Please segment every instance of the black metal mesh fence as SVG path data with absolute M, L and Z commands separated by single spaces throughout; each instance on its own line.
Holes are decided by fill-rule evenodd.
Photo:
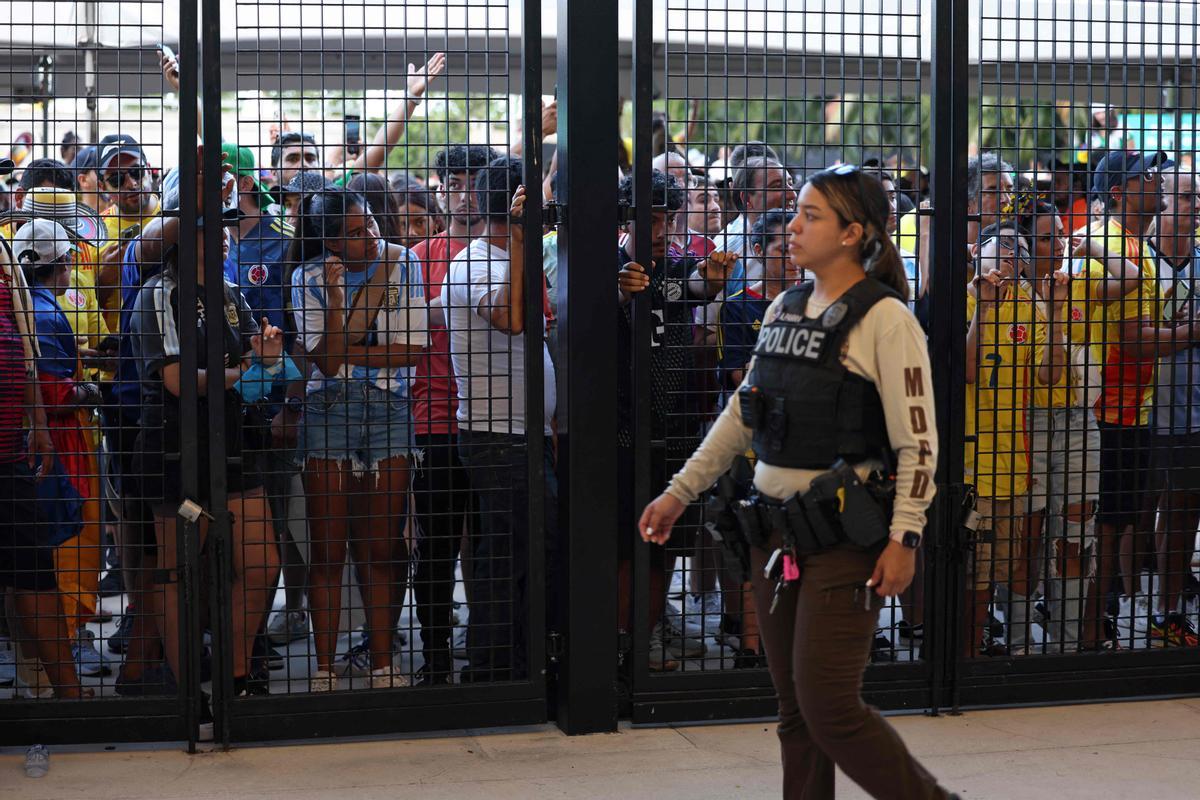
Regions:
M 611 185 L 571 185 L 573 197 L 611 191 L 624 207 L 619 219 L 587 221 L 613 235 L 619 292 L 595 297 L 619 363 L 619 381 L 576 401 L 617 407 L 616 474 L 586 477 L 617 484 L 616 572 L 608 583 L 619 614 L 568 632 L 562 618 L 590 601 L 562 585 L 570 532 L 556 525 L 562 355 L 558 231 L 573 199 L 557 192 L 557 87 L 537 97 L 542 39 L 537 4 L 490 0 L 383 5 L 361 2 L 37 3 L 2 0 L 0 90 L 0 237 L 0 568 L 6 587 L 0 682 L 15 700 L 120 696 L 125 719 L 204 722 L 213 697 L 223 739 L 262 734 L 285 717 L 305 732 L 355 728 L 312 719 L 362 713 L 361 726 L 386 731 L 395 708 L 439 707 L 402 727 L 452 727 L 456 704 L 524 702 L 521 718 L 546 714 L 546 655 L 585 636 L 609 637 L 635 704 L 688 695 L 687 713 L 721 714 L 702 705 L 740 695 L 771 702 L 750 556 L 728 529 L 758 467 L 750 457 L 689 505 L 666 548 L 641 543 L 636 518 L 702 441 L 742 384 L 769 303 L 806 274 L 788 245 L 807 178 L 849 164 L 879 180 L 891 205 L 885 230 L 904 262 L 910 306 L 935 340 L 955 316 L 936 302 L 966 305 L 965 362 L 933 353 L 951 389 L 938 413 L 968 417 L 940 443 L 977 495 L 975 531 L 960 531 L 954 508 L 937 507 L 911 590 L 881 605 L 867 684 L 905 686 L 907 706 L 1010 669 L 1025 675 L 1093 668 L 1079 650 L 1183 650 L 1196 646 L 1196 417 L 1193 261 L 1197 252 L 1195 7 L 1189 3 L 938 2 L 969 30 L 966 71 L 939 85 L 931 3 L 903 0 L 823 6 L 691 0 L 638 3 L 622 11 L 620 139 L 592 157 L 615 162 Z M 934 119 L 951 125 L 962 110 L 966 175 L 931 157 Z M 1179 652 L 1127 654 L 1125 664 L 1152 671 L 1181 664 Z M 599 249 L 578 271 L 614 268 Z M 959 208 L 931 207 L 938 185 Z M 965 490 L 942 476 L 940 498 Z M 941 224 L 965 208 L 964 230 Z
M 649 258 L 661 265 L 662 281 L 650 280 L 655 323 L 648 352 L 650 383 L 632 392 L 650 416 L 649 437 L 634 444 L 649 451 L 652 494 L 676 472 L 704 437 L 743 380 L 768 305 L 805 275 L 786 247 L 799 191 L 809 174 L 841 164 L 857 164 L 882 181 L 892 206 L 887 228 L 900 244 L 914 299 L 923 287 L 917 265 L 916 206 L 924 199 L 922 145 L 921 4 L 856 5 L 815 16 L 783 4 L 741 4 L 672 1 L 655 8 L 656 47 L 651 80 L 657 98 L 650 124 L 636 133 L 647 135 L 653 171 L 670 176 L 679 190 L 677 199 L 651 182 L 649 198 L 654 205 L 654 242 Z M 711 491 L 689 508 L 666 549 L 650 547 L 648 590 L 639 595 L 650 617 L 649 672 L 754 669 L 765 665 L 758 615 L 753 608 L 749 554 L 729 546 L 737 537 L 725 509 L 750 493 L 751 464 L 739 464 L 733 496 Z M 877 663 L 918 659 L 923 628 L 924 569 L 913 590 L 881 611 L 872 657 Z M 690 273 L 704 281 L 678 292 Z
M 386 8 L 364 4 L 339 4 L 340 17 L 309 42 L 290 22 L 287 4 L 239 3 L 232 21 L 238 58 L 237 99 L 222 119 L 237 135 L 242 212 L 237 271 L 256 318 L 274 315 L 300 371 L 247 410 L 246 455 L 259 459 L 283 576 L 268 620 L 247 605 L 237 609 L 267 666 L 253 690 L 288 693 L 451 683 L 469 660 L 468 679 L 486 682 L 527 676 L 522 598 L 514 594 L 528 559 L 516 477 L 523 477 L 523 343 L 509 319 L 507 215 L 515 186 L 522 181 L 519 156 L 510 8 L 507 3 L 432 3 Z M 329 358 L 333 305 L 350 309 L 343 349 Z M 271 185 L 273 205 L 263 201 L 258 181 Z
M 984 2 L 973 34 L 980 58 L 971 111 L 975 127 L 967 190 L 971 329 L 967 341 L 968 467 L 979 495 L 980 533 L 968 574 L 961 655 L 970 658 L 1196 646 L 1195 512 L 1190 482 L 1194 396 L 1191 263 L 1196 250 L 1194 67 L 1197 22 L 1192 4 L 1073 4 L 1067 7 Z
M 3 677 L 14 698 L 143 695 L 141 689 L 163 680 L 159 639 L 151 619 L 163 611 L 164 589 L 154 574 L 153 490 L 148 484 L 151 457 L 162 459 L 154 444 L 139 445 L 139 411 L 147 404 L 134 378 L 138 336 L 120 336 L 142 283 L 137 264 L 127 257 L 138 237 L 157 248 L 164 171 L 175 164 L 177 116 L 152 43 L 164 39 L 164 7 L 158 3 L 5 3 L 3 155 L 8 158 L 2 194 L 8 355 L 36 346 L 37 355 L 29 372 L 6 361 L 4 486 L 6 602 Z M 145 277 L 159 271 L 159 255 L 142 260 Z M 118 680 L 123 663 L 126 677 L 140 676 L 138 687 Z M 26 441 L 21 428 L 32 420 L 34 435 Z M 27 314 L 14 328 L 14 308 Z

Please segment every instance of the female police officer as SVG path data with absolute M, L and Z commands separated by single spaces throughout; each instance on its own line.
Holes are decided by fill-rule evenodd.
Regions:
M 909 291 L 900 256 L 886 233 L 889 202 L 878 181 L 847 164 L 814 174 L 800 193 L 798 213 L 789 225 L 788 257 L 814 279 L 782 293 L 768 308 L 747 377 L 698 450 L 643 513 L 638 527 L 644 540 L 664 544 L 685 506 L 707 490 L 738 454 L 754 447 L 756 497 L 738 515 L 752 548 L 753 589 L 771 674 L 779 699 L 785 798 L 833 798 L 835 764 L 875 798 L 944 798 L 950 796 L 910 754 L 892 727 L 861 701 L 860 688 L 881 603 L 910 584 L 927 507 L 932 497 L 936 442 L 928 356 L 923 334 L 904 302 Z M 872 486 L 874 481 L 895 471 L 895 493 Z

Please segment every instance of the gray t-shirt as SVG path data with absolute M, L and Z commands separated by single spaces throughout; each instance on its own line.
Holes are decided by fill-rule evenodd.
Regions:
M 1161 435 L 1180 435 L 1200 432 L 1200 347 L 1189 347 L 1160 359 L 1152 418 L 1154 432 Z M 1200 246 L 1197 246 L 1189 262 L 1174 269 L 1174 285 L 1171 299 L 1167 306 L 1174 314 L 1181 311 L 1188 317 L 1200 311 L 1200 287 L 1196 283 L 1196 272 L 1200 257 Z M 1147 241 L 1145 250 L 1160 268 L 1169 266 L 1154 246 Z M 1166 269 L 1160 269 L 1158 274 L 1166 274 Z

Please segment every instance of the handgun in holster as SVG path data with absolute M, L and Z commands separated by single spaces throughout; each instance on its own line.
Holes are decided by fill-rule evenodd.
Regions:
M 742 532 L 749 543 L 757 547 L 765 549 L 770 538 L 769 531 L 764 525 L 759 512 L 760 508 L 757 504 L 749 500 L 738 500 L 733 507 L 733 511 Z
M 833 473 L 823 473 L 813 478 L 809 486 L 809 491 L 799 496 L 804 502 L 804 511 L 820 549 L 838 546 L 845 538 L 840 513 L 842 503 L 841 490 L 841 477 Z
M 748 492 L 749 478 L 752 474 L 745 459 L 739 458 L 727 473 L 723 474 L 714 485 L 706 504 L 706 527 L 713 539 L 721 545 L 722 554 L 726 567 L 748 579 L 750 565 L 749 548 L 750 540 L 737 513 L 738 505 Z
M 831 467 L 831 474 L 836 476 L 841 485 L 840 514 L 843 530 L 847 540 L 859 547 L 868 548 L 876 546 L 888 538 L 890 521 L 884 509 L 853 468 L 841 458 Z

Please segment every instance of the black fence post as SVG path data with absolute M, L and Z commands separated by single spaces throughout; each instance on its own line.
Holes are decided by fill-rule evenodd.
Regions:
M 648 274 L 652 272 L 652 200 L 650 191 L 652 151 L 651 132 L 653 90 L 653 43 L 652 32 L 654 7 L 651 0 L 635 0 L 633 11 L 633 53 L 630 92 L 632 99 L 633 148 L 632 157 L 634 239 L 632 243 L 636 261 L 645 267 Z M 651 422 L 651 395 L 645 391 L 636 391 L 650 386 L 650 367 L 653 319 L 650 290 L 635 295 L 632 300 L 632 364 L 620 364 L 619 369 L 630 372 L 633 448 L 633 506 L 638 514 L 663 487 L 651 485 L 651 462 L 654 443 Z M 635 542 L 632 575 L 632 599 L 629 623 L 632 642 L 632 669 L 634 689 L 639 689 L 638 682 L 649 674 L 649 631 L 644 623 L 650 603 L 650 553 L 647 545 Z M 622 530 L 618 535 L 630 535 Z
M 227 748 L 230 741 L 230 705 L 233 671 L 232 615 L 233 611 L 232 584 L 231 516 L 228 510 L 227 491 L 226 448 L 225 405 L 215 393 L 207 404 L 210 473 L 200 479 L 209 481 L 212 518 L 208 527 L 206 552 L 211 567 L 209 584 L 211 616 L 210 625 L 213 632 L 213 688 L 214 742 Z M 202 69 L 201 100 L 204 149 L 200 167 L 204 176 L 202 208 L 198 209 L 206 221 L 204 232 L 204 264 L 197 264 L 197 269 L 204 271 L 203 303 L 209 314 L 223 315 L 225 306 L 224 274 L 222 254 L 224 231 L 222 226 L 221 73 L 219 68 L 221 53 L 220 0 L 201 0 L 201 64 Z M 221 335 L 210 329 L 206 342 L 206 364 L 211 368 L 225 363 L 225 344 Z
M 961 271 L 967 226 L 966 178 L 968 78 L 967 21 L 967 0 L 935 0 L 933 8 L 931 186 L 933 206 L 930 278 L 930 322 L 929 341 L 939 437 L 938 476 L 938 501 L 935 505 L 933 568 L 935 579 L 931 609 L 949 609 L 947 614 L 935 614 L 933 626 L 927 626 L 927 656 L 932 662 L 930 707 L 936 711 L 942 691 L 956 682 L 961 630 L 960 615 L 967 612 L 963 604 L 957 511 L 962 498 L 965 411 L 960 388 L 965 385 L 965 293 L 967 278 Z
M 566 652 L 562 663 L 557 722 L 569 735 L 616 730 L 617 506 L 615 443 L 617 426 L 615 391 L 617 377 L 615 241 L 614 232 L 617 217 L 616 176 L 611 162 L 618 146 L 617 96 L 618 53 L 616 4 L 578 0 L 559 0 L 557 54 L 559 85 L 559 192 L 566 205 L 559 230 L 558 351 L 558 467 L 561 529 L 566 547 L 563 566 L 569 593 L 566 611 Z
M 536 682 L 547 679 L 546 641 L 550 632 L 546 620 L 553 618 L 553 610 L 546 607 L 546 597 L 561 597 L 557 591 L 543 591 L 549 579 L 555 587 L 563 585 L 556 575 L 548 574 L 546 559 L 546 535 L 559 536 L 558 530 L 545 531 L 545 443 L 543 432 L 545 422 L 543 350 L 546 334 L 542 306 L 544 275 L 542 256 L 542 140 L 541 123 L 542 61 L 541 11 L 540 0 L 524 0 L 522 33 L 523 163 L 526 200 L 524 209 L 525 337 L 525 426 L 527 441 L 528 496 L 523 501 L 528 503 L 529 547 L 527 620 L 530 679 Z
M 184 713 L 188 752 L 195 752 L 200 702 L 198 647 L 200 632 L 199 542 L 197 522 L 176 517 L 180 594 L 180 638 L 182 675 L 177 676 Z M 187 497 L 199 497 L 198 426 L 198 342 L 193 335 L 180 342 L 180 421 L 181 492 Z M 181 101 L 179 136 L 180 242 L 194 242 L 199 211 L 196 201 L 197 153 L 195 145 L 197 118 L 196 104 Z M 197 97 L 199 90 L 198 1 L 186 0 L 180 4 L 180 98 Z M 197 322 L 195 273 L 197 269 L 195 248 L 180 246 L 178 252 L 180 330 L 195 331 Z

